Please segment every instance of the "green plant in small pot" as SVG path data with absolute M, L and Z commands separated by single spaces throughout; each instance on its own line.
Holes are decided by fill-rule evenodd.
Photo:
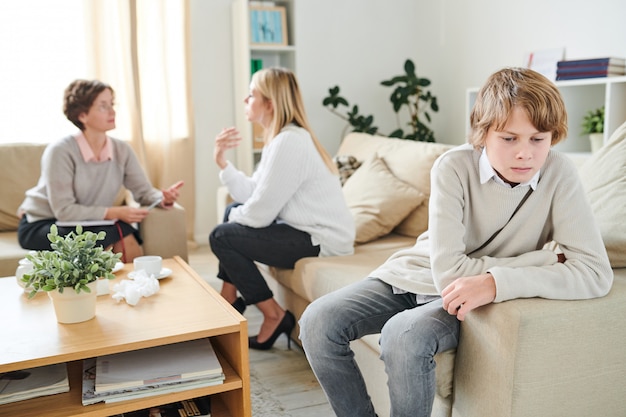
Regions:
M 603 105 L 602 107 L 589 111 L 584 115 L 582 124 L 583 134 L 589 135 L 592 152 L 596 152 L 603 144 L 604 134 L 605 109 Z
M 112 271 L 122 254 L 115 254 L 110 250 L 105 250 L 96 242 L 105 238 L 106 234 L 103 230 L 97 234 L 90 231 L 84 231 L 79 224 L 75 230 L 63 237 L 59 236 L 57 226 L 53 224 L 47 237 L 51 243 L 51 251 L 39 251 L 25 256 L 32 264 L 32 271 L 22 277 L 25 287 L 31 289 L 27 297 L 32 298 L 40 291 L 46 291 L 53 302 L 58 321 L 64 323 L 73 323 L 90 319 L 95 315 L 95 306 L 97 294 L 97 279 L 115 279 Z M 74 299 L 83 300 L 90 305 L 81 309 L 79 317 L 69 317 L 70 313 L 60 313 L 59 309 L 60 303 L 65 305 L 73 303 Z

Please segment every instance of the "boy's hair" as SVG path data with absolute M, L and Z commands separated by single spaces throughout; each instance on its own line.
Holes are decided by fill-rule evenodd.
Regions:
M 272 102 L 274 112 L 270 127 L 265 133 L 265 141 L 267 142 L 273 138 L 287 125 L 291 123 L 303 128 L 309 132 L 313 140 L 314 145 L 326 165 L 333 174 L 338 175 L 338 171 L 335 163 L 316 137 L 311 128 L 307 118 L 299 86 L 294 73 L 288 69 L 279 67 L 272 67 L 260 70 L 254 73 L 251 82 L 264 98 Z
M 566 138 L 568 129 L 567 124 L 567 113 L 560 93 L 554 84 L 544 76 L 532 70 L 524 68 L 505 68 L 491 75 L 483 87 L 479 91 L 470 116 L 470 133 L 467 141 L 476 148 L 483 147 L 487 133 L 491 127 L 497 130 L 503 129 L 514 107 L 519 106 L 524 110 L 535 128 L 540 132 L 552 132 L 551 144 L 554 145 Z
M 94 102 L 99 94 L 106 89 L 109 89 L 114 97 L 114 91 L 109 85 L 97 80 L 83 80 L 79 79 L 72 82 L 64 91 L 63 108 L 63 112 L 67 118 L 69 120 L 83 132 L 86 126 L 79 120 L 79 116 L 83 113 L 88 113 Z

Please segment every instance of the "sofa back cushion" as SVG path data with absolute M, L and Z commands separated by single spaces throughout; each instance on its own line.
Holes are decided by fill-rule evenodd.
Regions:
M 350 133 L 343 140 L 338 150 L 337 155 L 355 156 L 359 161 L 365 161 L 377 154 L 383 159 L 393 175 L 400 180 L 409 184 L 424 196 L 423 200 L 393 231 L 406 236 L 416 237 L 428 228 L 428 204 L 430 193 L 430 171 L 436 158 L 446 151 L 450 149 L 455 145 L 423 142 L 377 136 L 361 133 Z
M 581 180 L 588 197 L 602 236 L 612 267 L 617 268 L 626 267 L 626 222 L 624 218 L 626 203 L 626 123 L 624 123 L 612 134 L 608 142 L 588 159 L 580 168 Z
M 0 200 L 0 231 L 16 231 L 19 221 L 16 211 L 24 199 L 26 191 L 36 185 L 40 175 L 40 167 L 41 157 L 46 146 L 45 144 L 2 144 L 0 147 L 0 184 L 3 184 L 2 198 Z

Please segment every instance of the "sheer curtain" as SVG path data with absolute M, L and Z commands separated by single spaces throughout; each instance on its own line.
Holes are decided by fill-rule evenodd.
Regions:
M 188 48 L 189 42 L 189 6 L 187 0 L 91 0 L 86 11 L 91 29 L 91 36 L 93 72 L 96 78 L 106 80 L 115 88 L 118 113 L 128 115 L 128 126 L 118 126 L 118 135 L 130 140 L 152 183 L 157 187 L 164 188 L 179 180 L 185 181 L 180 201 L 187 213 L 188 236 L 192 241 L 194 210 L 194 144 L 191 119 L 191 103 Z

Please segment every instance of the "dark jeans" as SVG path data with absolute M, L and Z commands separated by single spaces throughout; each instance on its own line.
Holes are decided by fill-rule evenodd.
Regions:
M 314 257 L 319 255 L 320 248 L 312 244 L 310 235 L 285 224 L 273 223 L 265 228 L 255 228 L 227 222 L 230 210 L 238 204 L 234 203 L 227 207 L 223 224 L 217 226 L 210 234 L 209 241 L 212 250 L 219 261 L 218 278 L 234 285 L 248 304 L 253 304 L 273 298 L 273 294 L 262 275 L 255 264 L 257 262 L 270 266 L 282 268 L 293 268 L 297 260 L 306 257 Z

